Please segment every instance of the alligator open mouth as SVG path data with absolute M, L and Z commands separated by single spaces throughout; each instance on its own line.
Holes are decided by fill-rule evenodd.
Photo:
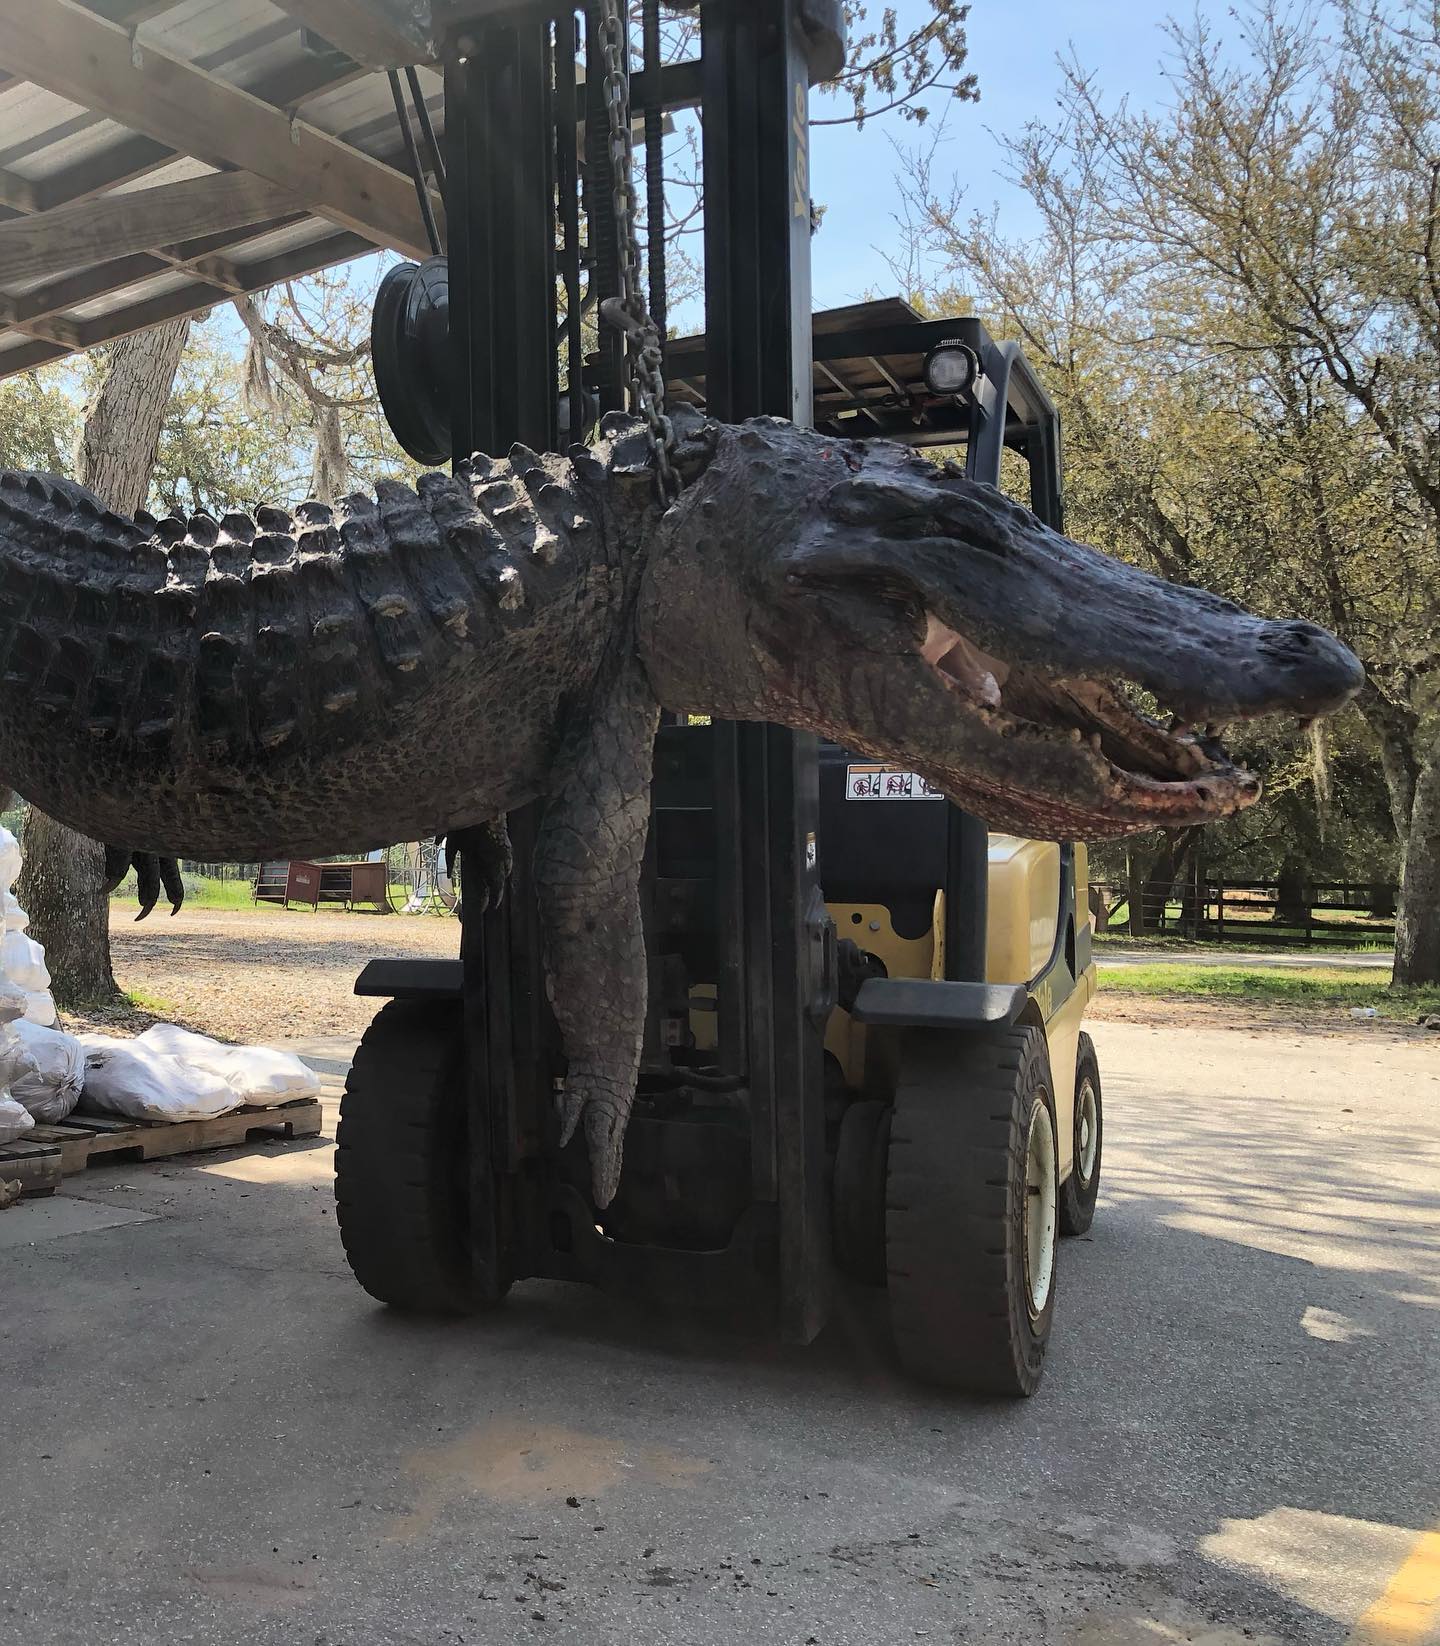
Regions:
M 1253 802 L 1261 792 L 1259 780 L 1232 761 L 1213 726 L 1200 732 L 1175 715 L 1168 725 L 1130 700 L 1130 681 L 1052 678 L 993 656 L 927 611 L 923 633 L 917 637 L 917 650 L 943 685 L 964 700 L 967 712 L 984 720 L 999 736 L 1041 738 L 1063 748 L 1069 756 L 1087 761 L 1097 778 L 1164 785 L 1173 792 L 1188 790 L 1197 805 L 1228 812 Z

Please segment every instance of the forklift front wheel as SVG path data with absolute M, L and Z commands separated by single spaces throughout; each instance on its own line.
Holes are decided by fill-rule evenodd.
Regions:
M 377 1300 L 408 1312 L 452 1315 L 473 1313 L 498 1300 L 477 1283 L 469 1247 L 468 1149 L 463 1027 L 458 1006 L 447 1002 L 391 1001 L 379 1011 L 358 1048 L 342 1100 L 336 1152 L 337 1219 L 347 1260 L 359 1284 Z
M 1044 1031 L 1028 1026 L 983 1031 L 959 1039 L 938 1035 L 914 1037 L 905 1049 L 890 1130 L 886 1231 L 888 1282 L 894 1339 L 906 1369 L 923 1381 L 984 1393 L 1028 1397 L 1040 1382 L 1053 1317 L 1059 1185 L 1056 1123 L 1048 1054 Z
M 1098 1063 L 1092 1039 L 1083 1031 L 1079 1036 L 1075 1082 L 1073 1170 L 1060 1191 L 1060 1232 L 1065 1236 L 1083 1235 L 1091 1226 L 1098 1196 L 1103 1138 L 1103 1113 Z

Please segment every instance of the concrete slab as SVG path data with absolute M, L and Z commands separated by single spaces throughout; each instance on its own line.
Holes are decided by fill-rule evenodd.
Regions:
M 153 1214 L 76 1197 L 61 1190 L 51 1197 L 26 1200 L 0 1214 L 0 1250 L 29 1245 L 62 1237 L 95 1232 L 153 1220 Z
M 55 1239 L 0 1252 L 6 1366 L 0 1432 L 0 1548 L 13 1550 L 0 1591 L 2 1646 L 477 1646 L 935 1646 L 1342 1646 L 1440 1512 L 1440 1067 L 1432 1044 L 1096 1023 L 1107 1116 L 1101 1207 L 1092 1234 L 1062 1247 L 1054 1345 L 1043 1389 L 1027 1404 L 961 1401 L 909 1383 L 894 1362 L 880 1293 L 842 1291 L 823 1338 L 805 1350 L 554 1284 L 520 1283 L 496 1314 L 448 1323 L 408 1319 L 376 1308 L 349 1279 L 335 1229 L 324 1148 L 306 1144 L 88 1173 L 87 1197 L 123 1180 L 127 1208 L 158 1215 L 95 1239 Z

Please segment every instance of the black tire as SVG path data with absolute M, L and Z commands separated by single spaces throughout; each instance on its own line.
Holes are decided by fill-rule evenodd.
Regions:
M 1059 1225 L 1062 1236 L 1075 1236 L 1087 1232 L 1092 1224 L 1099 1190 L 1103 1141 L 1103 1111 L 1098 1063 L 1091 1038 L 1084 1032 L 1079 1035 L 1075 1084 L 1073 1153 L 1074 1163 L 1070 1176 L 1061 1187 L 1059 1207 Z M 1087 1119 L 1082 1094 L 1087 1080 L 1093 1093 L 1093 1116 L 1087 1120 L 1093 1128 L 1093 1153 L 1087 1172 L 1082 1172 L 1085 1143 L 1083 1132 Z
M 1054 1310 L 1056 1215 L 1034 1254 L 1027 1253 L 1027 1163 L 1032 1124 L 1038 1126 L 1037 1146 L 1045 1140 L 1039 1110 L 1048 1117 L 1051 1173 L 1056 1169 L 1055 1115 L 1045 1035 L 1035 1027 L 1016 1027 L 960 1037 L 912 1036 L 905 1049 L 891 1127 L 888 1174 L 887 1233 L 888 1282 L 893 1329 L 899 1356 L 909 1372 L 926 1382 L 984 1393 L 1028 1397 L 1040 1383 Z M 1031 1257 L 1049 1270 L 1039 1309 L 1031 1307 Z M 1051 1180 L 1048 1204 L 1055 1211 L 1058 1185 Z
M 469 1157 L 464 1086 L 464 1036 L 458 1007 L 446 1003 L 391 1001 L 379 1011 L 357 1050 L 342 1100 L 336 1152 L 337 1219 L 347 1260 L 359 1284 L 377 1300 L 406 1311 L 448 1315 L 475 1313 L 495 1301 L 477 1285 L 469 1252 L 467 1174 Z
M 840 1123 L 834 1172 L 831 1229 L 836 1264 L 847 1274 L 866 1285 L 884 1286 L 886 1282 L 885 1221 L 887 1152 L 891 1110 L 878 1100 L 859 1099 L 847 1106 Z

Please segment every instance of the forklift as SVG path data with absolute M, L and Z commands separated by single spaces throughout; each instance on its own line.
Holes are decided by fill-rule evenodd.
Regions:
M 900 1361 L 915 1377 L 944 1386 L 1023 1396 L 1038 1387 L 1054 1314 L 1057 1234 L 1088 1228 L 1098 1193 L 1101 1145 L 1100 1075 L 1080 1018 L 1094 988 L 1083 848 L 994 836 L 919 779 L 783 728 L 672 717 L 658 733 L 643 891 L 649 961 L 649 1017 L 619 1192 L 603 1213 L 593 1206 L 583 1140 L 561 1148 L 557 1093 L 565 1062 L 545 993 L 531 862 L 538 807 L 509 816 L 515 868 L 498 908 L 463 892 L 480 843 L 466 830 L 452 836 L 463 887 L 458 961 L 374 960 L 355 992 L 383 1000 L 348 1077 L 338 1136 L 336 1205 L 348 1262 L 367 1292 L 400 1310 L 469 1315 L 496 1306 L 517 1279 L 567 1279 L 662 1304 L 717 1311 L 803 1344 L 824 1328 L 839 1281 L 885 1287 Z M 840 0 L 700 0 L 697 59 L 662 63 L 659 0 L 643 0 L 641 67 L 632 77 L 630 113 L 644 141 L 651 222 L 660 220 L 665 115 L 694 107 L 703 128 L 705 333 L 664 344 L 667 397 L 729 422 L 770 413 L 838 435 L 963 449 L 966 475 L 998 485 L 1005 461 L 1028 472 L 1030 506 L 1051 526 L 1062 524 L 1057 412 L 1014 344 L 997 344 L 975 318 L 926 320 L 898 300 L 811 315 L 807 97 L 845 58 Z M 446 254 L 390 271 L 376 301 L 375 366 L 385 412 L 401 443 L 421 461 L 567 444 L 626 401 L 622 338 L 602 324 L 596 348 L 584 318 L 621 284 L 598 8 L 493 3 L 456 21 L 446 42 Z M 660 235 L 648 245 L 649 309 L 665 337 L 665 264 Z

